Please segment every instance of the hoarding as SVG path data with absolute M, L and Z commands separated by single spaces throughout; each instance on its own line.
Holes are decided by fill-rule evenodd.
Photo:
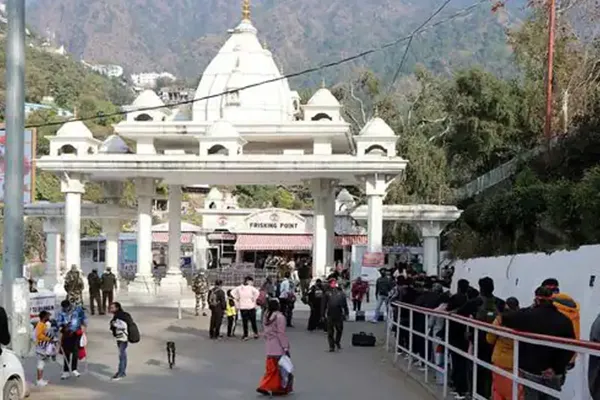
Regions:
M 35 152 L 36 146 L 36 135 L 35 130 L 25 130 L 23 134 L 25 143 L 24 150 L 24 190 L 23 197 L 24 205 L 33 202 L 35 193 L 35 161 L 36 156 Z M 4 203 L 5 162 L 6 132 L 3 125 L 0 128 L 0 202 Z

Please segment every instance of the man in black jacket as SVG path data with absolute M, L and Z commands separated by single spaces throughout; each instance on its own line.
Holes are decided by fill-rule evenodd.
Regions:
M 336 349 L 341 350 L 341 344 L 340 344 L 342 336 L 344 319 L 348 317 L 349 313 L 346 296 L 342 289 L 338 287 L 337 282 L 334 278 L 329 281 L 330 286 L 330 290 L 326 291 L 323 302 L 323 315 L 326 315 L 326 321 L 329 347 L 329 351 L 333 353 Z
M 209 337 L 212 339 L 216 339 L 221 338 L 220 329 L 225 311 L 227 306 L 227 302 L 224 290 L 222 288 L 222 281 L 218 278 L 215 282 L 215 286 L 208 292 L 208 304 L 211 311 L 211 315 L 209 329 Z
M 523 332 L 560 337 L 570 339 L 575 339 L 575 334 L 572 322 L 553 305 L 552 298 L 552 290 L 540 286 L 535 292 L 534 306 L 511 313 L 505 313 L 502 320 L 503 326 Z M 534 345 L 524 342 L 519 342 L 519 367 L 522 377 L 552 389 L 560 391 L 562 386 L 568 365 L 574 354 L 570 351 L 547 346 Z M 550 396 L 546 396 L 534 389 L 524 386 L 524 398 L 531 399 L 554 398 Z

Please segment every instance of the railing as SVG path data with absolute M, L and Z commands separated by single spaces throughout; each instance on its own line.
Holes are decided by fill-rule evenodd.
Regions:
M 395 302 L 388 305 L 388 314 L 386 332 L 386 351 L 392 347 L 394 358 L 394 364 L 398 363 L 400 356 L 404 354 L 409 372 L 413 368 L 415 361 L 422 364 L 425 383 L 429 383 L 431 371 L 436 374 L 441 385 L 443 398 L 447 398 L 449 392 L 450 352 L 453 352 L 465 358 L 473 367 L 470 373 L 471 383 L 469 391 L 472 399 L 488 400 L 477 392 L 478 368 L 474 366 L 483 367 L 512 381 L 512 399 L 516 400 L 520 398 L 520 386 L 531 388 L 554 398 L 561 399 L 561 392 L 524 378 L 519 369 L 519 348 L 521 343 L 543 346 L 574 352 L 577 356 L 574 369 L 567 371 L 567 375 L 575 374 L 575 389 L 579 394 L 574 399 L 579 400 L 589 398 L 587 380 L 587 356 L 600 356 L 600 343 L 519 332 L 447 312 L 423 308 L 403 303 Z M 479 335 L 481 331 L 494 334 L 499 338 L 513 339 L 513 370 L 508 371 L 478 359 Z M 465 351 L 449 344 L 450 321 L 466 326 L 473 331 L 471 349 Z M 432 318 L 443 318 L 443 338 L 432 336 L 429 326 Z M 424 333 L 414 329 L 414 317 L 417 313 L 424 315 L 425 325 Z M 416 337 L 425 342 L 424 354 L 418 354 L 413 347 Z M 432 358 L 432 347 L 442 348 L 443 360 L 436 363 L 435 354 Z M 408 322 L 401 320 L 402 310 L 408 310 Z M 401 336 L 409 342 L 405 343 L 400 340 Z

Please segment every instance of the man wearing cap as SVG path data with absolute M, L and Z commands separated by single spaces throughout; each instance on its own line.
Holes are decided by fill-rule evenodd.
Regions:
M 90 309 L 91 315 L 95 315 L 95 306 L 98 305 L 98 310 L 100 315 L 104 314 L 103 309 L 101 302 L 101 279 L 96 268 L 95 268 L 87 275 L 89 293 Z
M 110 267 L 107 267 L 102 275 L 101 279 L 102 297 L 102 307 L 101 314 L 105 313 L 109 305 L 113 303 L 114 297 L 114 292 L 117 288 L 117 278 L 112 272 Z

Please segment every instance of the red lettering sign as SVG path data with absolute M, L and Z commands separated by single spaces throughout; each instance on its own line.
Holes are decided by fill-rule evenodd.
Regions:
M 382 252 L 367 252 L 363 255 L 362 266 L 365 267 L 381 267 L 385 265 L 385 254 Z

